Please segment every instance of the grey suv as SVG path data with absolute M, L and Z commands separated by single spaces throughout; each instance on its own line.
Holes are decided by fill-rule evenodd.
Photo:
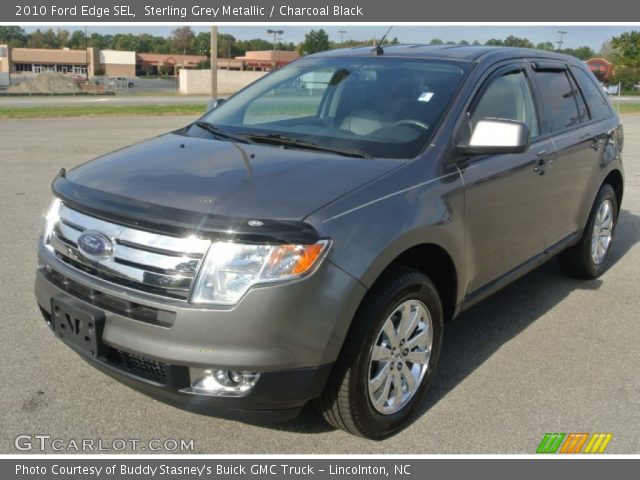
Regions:
M 623 195 L 622 132 L 620 121 L 592 74 L 575 58 L 531 50 L 480 47 L 403 45 L 326 52 L 301 59 L 264 77 L 184 128 L 103 156 L 57 176 L 40 246 L 35 292 L 43 317 L 56 335 L 95 367 L 150 396 L 188 410 L 257 422 L 291 420 L 310 399 L 331 425 L 368 438 L 384 438 L 405 427 L 424 400 L 435 373 L 442 342 L 444 322 L 557 254 L 567 272 L 579 278 L 595 278 L 605 271 Z

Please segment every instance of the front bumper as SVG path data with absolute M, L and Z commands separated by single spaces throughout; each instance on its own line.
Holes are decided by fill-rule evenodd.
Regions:
M 234 308 L 220 309 L 195 307 L 185 302 L 169 300 L 112 284 L 79 271 L 58 259 L 41 245 L 35 285 L 36 298 L 45 319 L 51 320 L 53 298 L 62 298 L 102 312 L 106 318 L 101 342 L 105 345 L 105 353 L 97 358 L 78 353 L 94 366 L 120 381 L 161 401 L 195 412 L 250 421 L 282 421 L 294 417 L 306 402 L 320 394 L 340 349 L 352 318 L 365 290 L 359 282 L 327 261 L 311 276 L 285 284 L 254 288 Z M 215 397 L 179 392 L 189 385 L 188 366 L 259 371 L 261 375 L 254 388 L 244 397 Z M 144 371 L 129 366 L 149 366 L 152 373 L 162 368 L 162 375 L 146 375 Z M 137 316 L 131 312 L 144 312 Z

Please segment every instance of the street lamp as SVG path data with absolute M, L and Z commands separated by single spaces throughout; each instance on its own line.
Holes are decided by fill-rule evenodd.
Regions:
M 560 37 L 559 41 L 555 42 L 558 44 L 558 50 L 561 50 L 562 48 L 563 43 L 564 45 L 563 36 L 568 33 L 565 31 L 558 31 L 558 33 L 560 36 Z
M 281 35 L 285 32 L 282 30 L 278 30 L 268 29 L 267 32 L 269 34 L 273 34 L 273 49 L 275 52 L 276 48 L 276 39 L 277 35 Z
M 276 40 L 278 35 L 281 35 L 285 32 L 282 30 L 278 30 L 268 29 L 267 32 L 269 34 L 273 34 L 273 40 L 274 60 L 274 64 L 273 68 L 277 70 L 277 65 L 278 60 L 276 50 Z
M 348 32 L 344 30 L 341 30 L 337 32 L 340 34 L 341 42 L 340 40 L 341 45 L 344 44 L 344 34 Z
M 85 52 L 86 70 L 85 74 L 86 80 L 87 82 L 89 79 L 89 67 L 90 59 L 89 61 L 88 40 L 88 29 L 86 25 L 85 28 L 84 36 L 85 44 Z
M 212 100 L 216 100 L 218 93 L 218 79 L 217 75 L 218 59 L 218 46 L 217 42 L 218 32 L 218 26 L 211 26 L 210 50 L 211 50 L 210 62 L 211 76 L 211 96 Z

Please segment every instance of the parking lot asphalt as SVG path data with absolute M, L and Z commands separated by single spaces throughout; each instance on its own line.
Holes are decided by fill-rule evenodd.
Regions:
M 140 439 L 139 452 L 150 439 L 193 439 L 193 450 L 184 453 L 245 454 L 277 453 L 330 454 L 533 453 L 546 432 L 611 432 L 613 436 L 606 453 L 640 453 L 640 133 L 640 116 L 626 116 L 625 121 L 625 147 L 626 189 L 613 252 L 614 264 L 600 279 L 586 282 L 563 277 L 554 260 L 512 284 L 447 325 L 440 367 L 424 409 L 412 425 L 392 438 L 377 442 L 361 439 L 327 428 L 311 409 L 306 409 L 298 420 L 276 427 L 260 427 L 188 413 L 158 402 L 128 388 L 91 368 L 52 335 L 40 316 L 32 291 L 42 213 L 50 201 L 50 182 L 62 166 L 68 168 L 116 148 L 185 125 L 188 117 L 83 119 L 0 120 L 0 307 L 0 453 L 17 453 L 14 442 L 17 435 L 47 435 L 65 440 L 57 446 L 68 449 L 69 440 L 101 439 L 106 446 L 115 446 L 114 439 Z

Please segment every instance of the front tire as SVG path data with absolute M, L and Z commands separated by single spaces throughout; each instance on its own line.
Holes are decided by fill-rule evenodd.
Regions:
M 316 406 L 327 422 L 333 426 L 353 434 L 373 439 L 381 439 L 389 436 L 406 426 L 417 409 L 422 403 L 433 378 L 441 348 L 443 315 L 441 301 L 436 287 L 427 276 L 417 270 L 402 266 L 392 266 L 380 279 L 368 293 L 355 316 L 344 346 L 322 394 L 316 401 Z
M 585 228 L 578 243 L 561 254 L 560 263 L 566 273 L 577 278 L 588 279 L 594 279 L 600 276 L 608 268 L 610 253 L 618 217 L 618 205 L 616 193 L 612 186 L 608 184 L 604 184 L 598 193 Z

